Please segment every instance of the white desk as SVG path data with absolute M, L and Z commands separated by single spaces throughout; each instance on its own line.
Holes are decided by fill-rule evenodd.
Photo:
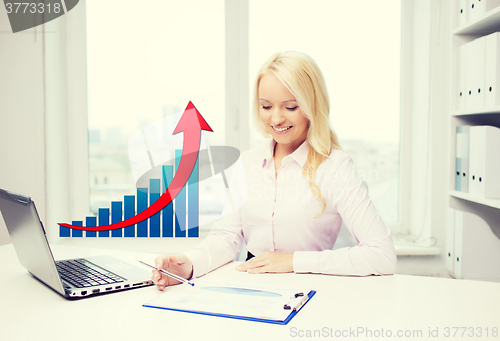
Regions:
M 282 326 L 147 308 L 140 306 L 160 294 L 154 286 L 74 301 L 68 301 L 30 276 L 18 262 L 13 245 L 0 246 L 0 340 L 227 340 L 264 340 L 309 339 L 307 332 L 323 333 L 321 339 L 355 339 L 350 331 L 371 329 L 372 336 L 367 339 L 380 339 L 391 330 L 393 339 L 399 330 L 409 333 L 422 330 L 421 339 L 428 339 L 429 327 L 432 331 L 438 328 L 438 339 L 473 339 L 469 337 L 460 338 L 464 329 L 458 330 L 456 337 L 445 337 L 445 327 L 467 327 L 480 328 L 483 337 L 478 337 L 479 329 L 473 330 L 478 340 L 489 339 L 500 340 L 500 283 L 484 282 L 400 275 L 376 277 L 348 277 L 317 275 L 276 274 L 252 275 L 235 271 L 233 263 L 206 275 L 213 279 L 227 278 L 232 281 L 244 280 L 249 283 L 263 283 L 270 285 L 310 286 L 318 292 L 288 325 Z M 53 246 L 56 259 L 103 254 L 103 250 L 88 250 L 84 252 L 63 246 Z M 368 332 L 359 332 L 356 338 L 365 339 Z M 497 328 L 497 337 L 491 337 L 493 328 Z M 344 333 L 344 337 L 335 337 L 335 332 Z M 486 327 L 490 337 L 486 339 Z

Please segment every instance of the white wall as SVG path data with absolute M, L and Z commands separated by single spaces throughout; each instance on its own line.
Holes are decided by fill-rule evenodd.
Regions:
M 15 34 L 8 34 L 11 30 L 6 11 L 0 11 L 0 45 L 0 174 L 0 188 L 12 191 L 32 197 L 36 200 L 38 209 L 43 220 L 45 216 L 45 164 L 44 135 L 43 40 L 40 28 L 35 28 Z M 3 219 L 0 219 L 0 245 L 11 242 L 10 241 Z

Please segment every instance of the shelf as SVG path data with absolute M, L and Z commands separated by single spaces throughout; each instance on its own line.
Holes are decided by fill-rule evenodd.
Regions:
M 489 11 L 482 17 L 467 23 L 453 30 L 451 34 L 458 35 L 475 34 L 486 35 L 500 30 L 500 7 L 497 7 L 490 11 Z
M 449 193 L 451 196 L 465 200 L 483 205 L 495 208 L 500 209 L 500 199 L 488 199 L 472 196 L 470 194 L 458 191 L 450 191 Z
M 452 113 L 452 116 L 463 116 L 470 115 L 491 114 L 500 114 L 500 106 L 497 106 L 493 107 L 480 109 L 464 110 L 459 110 Z

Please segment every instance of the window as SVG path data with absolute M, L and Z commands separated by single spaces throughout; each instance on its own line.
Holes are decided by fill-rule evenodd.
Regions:
M 225 143 L 224 74 L 225 70 L 224 35 L 224 0 L 206 1 L 200 0 L 178 1 L 155 0 L 140 3 L 120 0 L 86 1 L 88 94 L 89 168 L 90 189 L 90 209 L 95 214 L 100 207 L 109 207 L 111 200 L 122 200 L 124 195 L 135 193 L 137 179 L 131 167 L 129 144 L 135 134 L 144 132 L 145 127 L 153 125 L 169 115 L 182 112 L 191 100 L 215 132 L 202 134 L 206 145 L 221 145 Z M 213 190 L 207 189 L 210 194 L 219 195 Z M 206 189 L 200 188 L 201 194 Z
M 254 78 L 262 64 L 275 52 L 294 50 L 306 53 L 317 62 L 325 77 L 330 97 L 332 126 L 339 137 L 342 147 L 353 159 L 360 177 L 368 183 L 370 193 L 374 203 L 386 223 L 390 224 L 399 223 L 399 127 L 401 6 L 400 1 L 392 1 L 382 4 L 373 0 L 343 1 L 317 0 L 308 2 L 292 0 L 251 0 L 249 4 L 249 64 L 250 98 L 252 98 Z M 255 128 L 250 141 L 252 147 L 260 143 L 262 139 Z
M 305 52 L 316 60 L 324 74 L 330 95 L 332 124 L 345 151 L 353 158 L 359 174 L 368 184 L 371 196 L 384 221 L 389 224 L 399 224 L 400 122 L 399 118 L 400 76 L 401 2 L 396 0 L 382 5 L 371 0 L 345 1 L 314 0 L 309 2 L 293 0 L 252 0 L 247 2 L 235 0 L 240 6 L 239 13 L 224 13 L 232 10 L 225 0 L 149 1 L 141 6 L 129 1 L 110 0 L 103 2 L 86 2 L 87 36 L 89 167 L 91 210 L 95 213 L 99 207 L 108 207 L 111 200 L 121 200 L 125 194 L 134 194 L 135 181 L 127 145 L 134 134 L 141 134 L 144 128 L 174 113 L 182 111 L 191 100 L 215 132 L 203 134 L 207 145 L 239 145 L 226 140 L 226 77 L 238 78 L 242 75 L 225 75 L 227 49 L 246 54 L 245 41 L 228 42 L 225 31 L 229 16 L 248 15 L 248 23 L 238 20 L 237 30 L 248 31 L 248 72 L 249 98 L 253 96 L 253 81 L 259 67 L 272 54 L 278 51 L 295 50 Z M 213 203 L 223 201 L 225 189 L 220 184 L 223 179 L 215 178 L 200 182 L 200 199 L 209 198 L 206 203 L 200 202 L 200 215 L 218 216 L 222 207 Z M 245 118 L 250 124 L 250 135 L 240 148 L 254 147 L 262 142 L 250 116 Z M 246 125 L 241 124 L 234 129 L 241 137 Z M 251 112 L 250 108 L 244 108 L 243 112 Z

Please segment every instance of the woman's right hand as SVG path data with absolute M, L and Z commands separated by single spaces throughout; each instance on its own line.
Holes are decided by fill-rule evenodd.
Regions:
M 158 271 L 158 270 L 162 269 L 177 275 L 186 279 L 191 279 L 193 272 L 193 263 L 188 257 L 183 254 L 178 255 L 164 255 L 158 256 L 155 260 L 157 270 L 153 270 L 153 274 L 152 279 L 155 284 L 157 284 L 157 288 L 161 291 L 167 286 L 182 283 Z

